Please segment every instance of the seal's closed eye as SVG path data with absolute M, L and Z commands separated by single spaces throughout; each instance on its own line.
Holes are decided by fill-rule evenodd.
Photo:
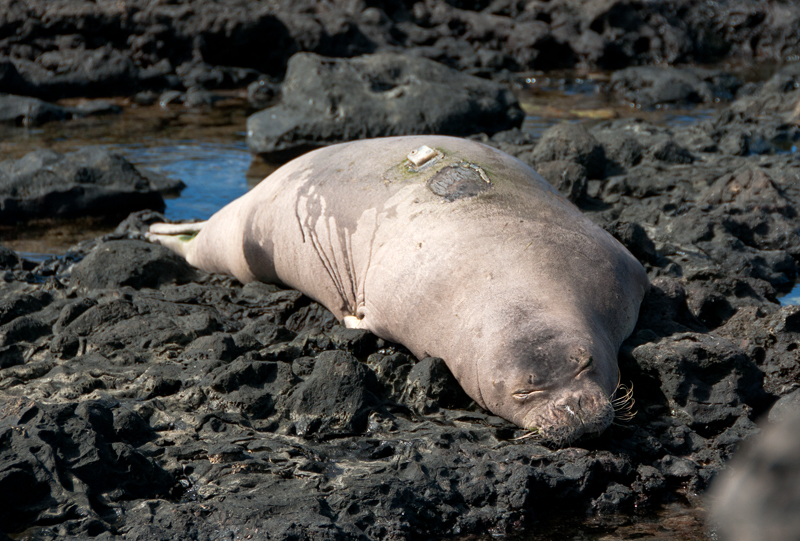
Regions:
M 539 393 L 543 393 L 546 391 L 543 389 L 538 389 L 534 390 L 520 390 L 515 392 L 512 396 L 518 401 L 523 402 L 531 398 L 535 395 Z

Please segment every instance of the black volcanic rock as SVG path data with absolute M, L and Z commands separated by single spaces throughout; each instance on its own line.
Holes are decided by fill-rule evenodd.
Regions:
M 33 127 L 52 121 L 65 120 L 71 116 L 68 110 L 57 105 L 51 104 L 35 98 L 8 94 L 0 94 L 0 123 L 20 126 Z
M 84 289 L 97 289 L 118 288 L 128 286 L 135 289 L 148 288 L 155 288 L 162 284 L 172 282 L 185 283 L 195 277 L 197 273 L 183 258 L 163 246 L 134 240 L 118 240 L 100 244 L 72 269 L 71 284 Z
M 97 147 L 89 147 L 68 155 L 64 155 L 51 150 L 37 150 L 20 159 L 0 162 L 0 223 L 9 224 L 44 218 L 74 218 L 88 216 L 111 218 L 124 216 L 131 212 L 147 208 L 161 211 L 165 208 L 163 198 L 149 180 L 124 158 Z
M 666 106 L 689 106 L 701 103 L 709 104 L 721 101 L 732 101 L 742 83 L 733 76 L 720 71 L 666 67 L 637 66 L 618 71 L 613 74 L 610 81 L 610 89 L 620 98 L 641 107 Z
M 131 0 L 123 6 L 86 0 L 29 0 L 23 3 L 4 0 L 0 6 L 0 36 L 9 36 L 0 41 L 0 91 L 52 100 L 65 97 L 134 94 L 143 90 L 187 89 L 198 84 L 212 89 L 245 86 L 260 76 L 283 77 L 290 57 L 299 52 L 310 52 L 334 58 L 347 58 L 370 53 L 408 51 L 475 75 L 490 76 L 504 70 L 519 71 L 563 69 L 580 66 L 610 70 L 634 66 L 648 70 L 650 65 L 707 64 L 725 60 L 782 62 L 800 53 L 800 38 L 797 33 L 800 7 L 788 2 L 741 2 L 699 3 L 688 0 L 660 0 L 648 2 L 645 10 L 639 2 L 594 0 L 579 3 L 563 1 L 517 3 L 509 0 L 467 2 L 438 0 L 412 3 L 380 0 L 366 4 L 324 4 L 308 1 L 266 3 L 235 0 L 221 3 L 210 0 L 192 0 L 176 4 Z M 683 76 L 671 76 L 667 85 L 646 82 L 653 78 L 645 73 L 626 75 L 626 88 L 642 88 L 641 97 L 650 94 L 642 85 L 661 86 L 669 99 L 704 99 L 708 94 L 701 88 L 710 85 L 714 95 L 728 100 L 738 85 L 728 77 L 701 70 L 689 70 L 701 80 L 700 86 Z
M 90 524 L 89 531 L 98 532 L 111 530 L 110 523 L 121 500 L 165 496 L 175 482 L 173 476 L 157 465 L 155 460 L 126 442 L 115 429 L 112 413 L 118 405 L 101 401 L 86 401 L 70 404 L 44 404 L 28 399 L 16 398 L 5 402 L 0 414 L 0 438 L 3 442 L 3 452 L 0 456 L 0 484 L 4 507 L 0 513 L 0 528 L 6 531 L 16 531 L 47 510 L 60 519 L 69 521 L 74 512 Z
M 598 179 L 604 176 L 606 162 L 603 148 L 596 139 L 583 125 L 575 123 L 560 123 L 548 129 L 544 132 L 533 150 L 532 158 L 538 167 L 548 162 L 558 161 L 573 162 L 583 167 L 586 175 L 589 179 Z
M 263 155 L 276 155 L 348 140 L 397 135 L 428 134 L 467 135 L 480 132 L 492 133 L 520 126 L 524 115 L 513 93 L 503 85 L 463 74 L 430 60 L 404 55 L 383 53 L 348 59 L 331 59 L 301 52 L 290 60 L 280 103 L 248 118 L 248 145 L 252 152 Z

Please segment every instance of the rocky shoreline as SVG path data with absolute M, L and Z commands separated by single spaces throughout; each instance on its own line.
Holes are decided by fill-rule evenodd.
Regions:
M 89 150 L 66 156 L 44 150 L 0 163 L 0 222 L 34 219 L 42 201 L 71 201 L 64 218 L 146 199 L 111 235 L 80 243 L 63 256 L 36 263 L 0 247 L 0 539 L 31 539 L 360 539 L 393 540 L 524 534 L 559 516 L 634 515 L 674 502 L 697 504 L 743 442 L 758 434 L 761 420 L 782 418 L 800 399 L 800 307 L 778 303 L 797 281 L 800 248 L 800 63 L 789 63 L 764 83 L 747 83 L 716 69 L 639 67 L 656 62 L 788 59 L 800 52 L 799 9 L 789 3 L 749 3 L 633 2 L 381 2 L 333 10 L 315 2 L 295 4 L 133 1 L 124 3 L 0 1 L 0 90 L 27 97 L 0 97 L 0 122 L 27 126 L 77 115 L 23 99 L 126 94 L 143 103 L 177 92 L 187 107 L 213 105 L 210 93 L 225 87 L 250 85 L 250 102 L 281 118 L 280 129 L 263 122 L 247 133 L 254 154 L 282 156 L 348 138 L 404 133 L 414 129 L 385 113 L 423 101 L 418 115 L 450 99 L 453 107 L 430 121 L 430 131 L 449 131 L 495 146 L 528 163 L 641 260 L 652 282 L 635 330 L 619 352 L 623 382 L 633 388 L 636 416 L 623 415 L 602 437 L 562 449 L 547 448 L 470 402 L 439 358 L 416 359 L 400 346 L 339 325 L 328 311 L 296 291 L 201 273 L 164 248 L 143 241 L 149 223 L 163 220 L 161 195 L 181 187 L 139 170 L 112 154 Z M 523 113 L 509 88 L 521 70 L 578 67 L 617 69 L 607 90 L 638 107 L 731 101 L 707 121 L 669 128 L 633 119 L 557 124 L 536 140 L 520 129 Z M 469 95 L 441 92 L 434 82 L 448 77 Z M 299 103 L 320 98 L 326 106 L 305 112 Z M 302 71 L 328 74 L 320 84 Z M 102 104 L 86 110 L 114 113 Z M 427 65 L 430 58 L 456 69 Z
M 133 91 L 202 88 L 209 90 L 247 85 L 261 77 L 282 79 L 290 57 L 299 52 L 317 53 L 327 57 L 349 57 L 380 52 L 409 52 L 476 75 L 494 76 L 501 72 L 581 67 L 614 71 L 634 65 L 767 61 L 788 62 L 800 60 L 800 37 L 796 31 L 800 20 L 800 7 L 792 3 L 732 1 L 698 3 L 686 0 L 576 2 L 569 0 L 519 2 L 514 0 L 351 1 L 336 5 L 311 1 L 269 2 L 194 0 L 180 3 L 157 0 L 129 0 L 125 2 L 95 2 L 87 0 L 1 0 L 0 11 L 0 86 L 5 92 L 50 99 L 54 97 L 128 95 Z
M 718 63 L 770 65 L 800 61 L 800 7 L 785 1 L 755 2 L 743 0 L 698 3 L 687 0 L 626 1 L 516 0 L 468 1 L 451 0 L 350 2 L 337 6 L 311 1 L 271 2 L 196 0 L 177 3 L 158 0 L 128 0 L 114 3 L 85 0 L 1 0 L 0 5 L 0 122 L 29 126 L 55 120 L 118 112 L 118 108 L 101 100 L 67 108 L 48 102 L 69 97 L 92 98 L 127 95 L 134 103 L 207 107 L 224 98 L 217 93 L 226 89 L 245 89 L 252 107 L 260 109 L 277 101 L 292 57 L 299 53 L 313 53 L 329 58 L 345 59 L 364 55 L 401 53 L 409 57 L 433 60 L 465 74 L 507 82 L 517 80 L 519 74 L 557 69 L 620 70 L 612 82 L 615 91 L 637 105 L 652 105 L 652 89 L 691 102 L 734 98 L 740 82 L 702 70 L 692 70 L 666 78 L 658 72 L 629 72 L 624 68 Z

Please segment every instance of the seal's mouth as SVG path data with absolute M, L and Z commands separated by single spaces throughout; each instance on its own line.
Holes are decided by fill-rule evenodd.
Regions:
M 531 432 L 537 440 L 557 447 L 569 446 L 578 440 L 598 436 L 612 424 L 615 414 L 613 403 L 599 387 L 595 389 L 574 391 L 566 391 L 555 399 L 540 404 L 527 412 L 521 425 Z

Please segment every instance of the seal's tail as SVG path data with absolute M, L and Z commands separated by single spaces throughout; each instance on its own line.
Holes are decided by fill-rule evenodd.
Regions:
M 198 222 L 196 223 L 178 224 L 156 223 L 152 224 L 146 236 L 148 240 L 162 245 L 176 252 L 187 259 L 192 245 L 192 241 L 200 232 L 208 222 Z

